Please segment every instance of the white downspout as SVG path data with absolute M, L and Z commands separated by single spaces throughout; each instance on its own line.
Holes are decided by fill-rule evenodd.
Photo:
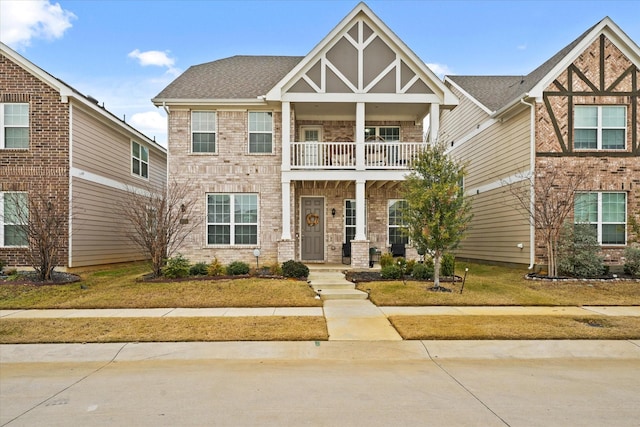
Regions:
M 535 142 L 535 102 L 529 103 L 524 100 L 530 95 L 527 92 L 520 100 L 521 103 L 530 107 L 530 184 L 530 211 L 533 215 L 535 211 Z M 535 220 L 530 220 L 530 265 L 528 266 L 528 270 L 532 270 L 535 264 Z

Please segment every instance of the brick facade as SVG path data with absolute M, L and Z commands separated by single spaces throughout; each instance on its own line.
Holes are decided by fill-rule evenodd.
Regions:
M 69 178 L 69 105 L 62 102 L 58 92 L 29 73 L 4 56 L 0 54 L 0 103 L 29 103 L 29 149 L 0 149 L 0 192 L 13 191 L 27 192 L 31 201 L 36 200 L 35 194 L 44 194 L 47 199 L 53 200 L 68 218 L 69 194 L 68 188 Z M 28 266 L 27 249 L 21 248 L 0 247 L 0 259 L 12 266 Z M 66 241 L 59 254 L 61 262 L 65 265 L 68 258 L 68 246 Z
M 561 169 L 567 176 L 578 170 L 592 170 L 581 191 L 613 191 L 627 193 L 627 242 L 637 241 L 640 237 L 633 234 L 628 225 L 631 215 L 640 220 L 640 151 L 638 147 L 640 140 L 640 126 L 637 121 L 640 110 L 640 97 L 638 91 L 640 72 L 606 37 L 602 36 L 574 61 L 571 67 L 561 74 L 545 91 L 548 107 L 543 103 L 536 105 L 536 173 L 541 176 L 548 168 Z M 574 105 L 623 105 L 627 107 L 627 129 L 625 150 L 598 151 L 575 151 L 570 136 Z M 607 264 L 622 264 L 623 246 L 602 246 Z M 546 254 L 540 230 L 536 234 L 536 262 L 546 264 Z

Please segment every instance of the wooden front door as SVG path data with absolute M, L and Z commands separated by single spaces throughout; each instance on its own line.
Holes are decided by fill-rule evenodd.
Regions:
M 301 200 L 301 259 L 304 261 L 324 261 L 324 199 L 321 197 L 303 197 Z

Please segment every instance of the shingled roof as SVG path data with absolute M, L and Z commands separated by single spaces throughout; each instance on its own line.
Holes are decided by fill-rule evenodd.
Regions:
M 254 99 L 265 94 L 271 89 L 297 64 L 304 58 L 300 56 L 234 56 L 206 63 L 192 66 L 170 84 L 153 99 L 154 102 L 167 100 L 206 99 L 226 100 L 239 99 Z
M 495 112 L 508 105 L 514 101 L 520 99 L 534 87 L 538 83 L 594 29 L 598 24 L 590 28 L 568 45 L 561 50 L 548 60 L 526 76 L 447 76 L 447 78 L 463 89 L 490 110 Z

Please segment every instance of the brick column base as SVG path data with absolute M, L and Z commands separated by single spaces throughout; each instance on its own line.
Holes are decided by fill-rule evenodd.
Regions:
M 278 263 L 282 263 L 289 260 L 295 260 L 295 244 L 294 240 L 282 240 L 278 242 Z
M 368 240 L 360 241 L 355 241 L 355 240 L 351 242 L 351 268 L 369 268 L 369 246 L 370 242 Z

